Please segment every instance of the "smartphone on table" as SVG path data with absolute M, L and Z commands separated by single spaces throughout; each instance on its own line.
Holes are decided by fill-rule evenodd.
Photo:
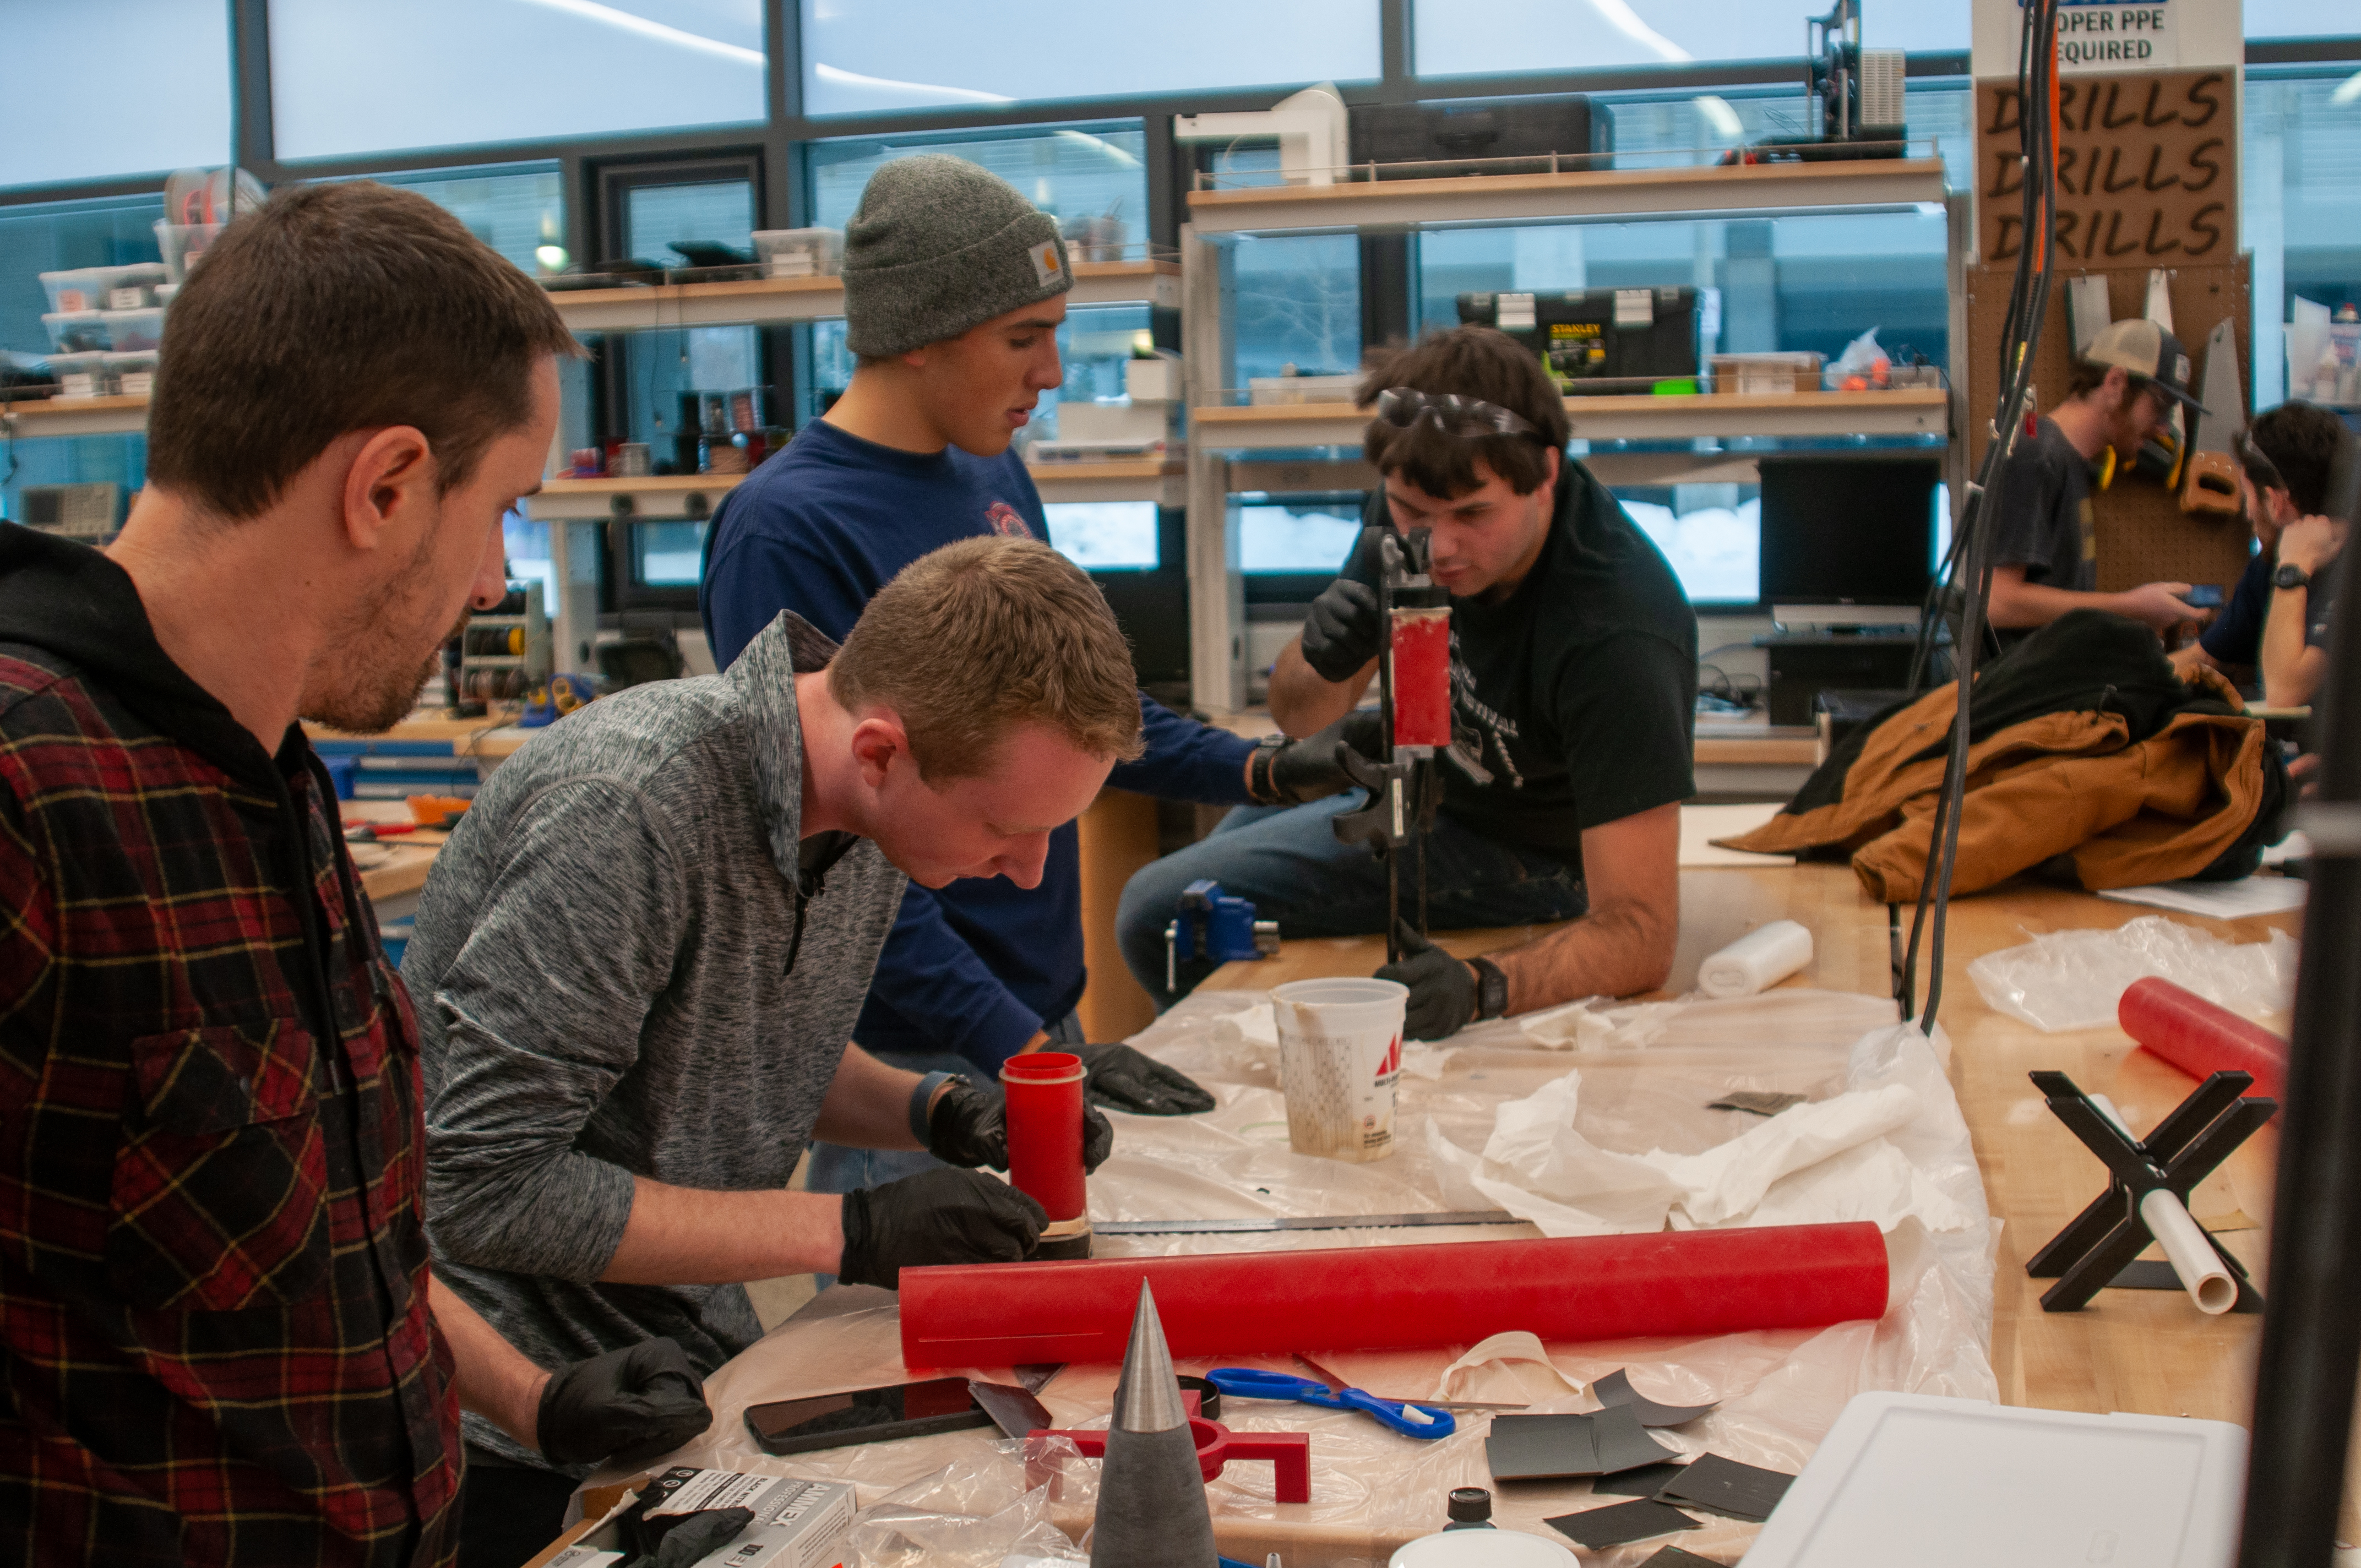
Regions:
M 973 1401 L 967 1378 L 945 1377 L 914 1383 L 807 1397 L 750 1406 L 745 1412 L 746 1427 L 765 1453 L 778 1455 L 991 1426 L 992 1419 Z

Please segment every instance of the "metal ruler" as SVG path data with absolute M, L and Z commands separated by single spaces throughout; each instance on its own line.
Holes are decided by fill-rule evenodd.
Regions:
M 1188 1219 L 1093 1223 L 1094 1235 L 1124 1235 L 1263 1234 L 1363 1228 L 1399 1228 L 1512 1224 L 1523 1223 L 1508 1211 L 1418 1212 L 1367 1215 L 1282 1216 L 1218 1219 Z

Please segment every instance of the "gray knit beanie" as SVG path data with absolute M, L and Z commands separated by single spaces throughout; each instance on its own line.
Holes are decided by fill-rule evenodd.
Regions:
M 999 177 L 968 160 L 944 154 L 921 154 L 887 162 L 873 174 L 847 229 L 842 269 L 849 349 L 871 358 L 899 354 L 964 333 L 987 320 L 1069 291 L 1072 279 L 1058 225 Z

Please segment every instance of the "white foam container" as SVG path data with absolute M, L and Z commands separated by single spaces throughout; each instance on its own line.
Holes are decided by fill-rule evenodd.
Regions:
M 2235 1559 L 2248 1446 L 2246 1431 L 2232 1423 L 2128 1414 L 2094 1415 L 1882 1391 L 1853 1397 L 1745 1556 L 1746 1568 L 2230 1568 Z
M 1517 1531 L 1494 1529 L 1453 1530 L 1420 1538 L 1397 1550 L 1389 1560 L 1389 1568 L 1576 1568 L 1579 1561 L 1570 1549 L 1545 1538 Z

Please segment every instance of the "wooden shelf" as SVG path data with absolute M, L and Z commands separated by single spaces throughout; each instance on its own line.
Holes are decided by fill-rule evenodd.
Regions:
M 708 514 L 725 495 L 748 477 L 743 474 L 707 474 L 697 475 L 590 478 L 560 477 L 545 480 L 540 492 L 524 499 L 523 509 L 535 521 L 603 521 L 620 516 L 642 516 L 660 521 Z
M 139 433 L 145 430 L 149 400 L 146 395 L 77 399 L 50 399 L 16 402 L 0 402 L 0 422 L 9 424 L 19 438 L 48 436 L 79 436 Z
M 1151 501 L 1162 506 L 1184 506 L 1186 461 L 1174 457 L 1159 460 L 1057 462 L 1027 465 L 1027 470 L 1045 503 L 1106 501 Z
M 1939 158 L 1812 163 L 1702 167 L 1359 181 L 1324 186 L 1281 186 L 1191 191 L 1187 197 L 1190 218 L 1200 236 L 1560 221 L 1611 221 L 1904 208 L 1945 203 L 1944 168 Z
M 570 329 L 578 334 L 727 324 L 781 324 L 842 317 L 842 279 L 830 276 L 558 291 L 549 295 Z M 1177 309 L 1180 299 L 1178 264 L 1162 261 L 1075 262 L 1073 288 L 1065 297 L 1070 306 L 1142 303 Z
M 1938 388 L 1882 392 L 1806 392 L 1763 395 L 1607 396 L 1567 398 L 1565 402 L 1576 438 L 1593 442 L 1752 437 L 1948 436 L 1950 394 Z M 1218 450 L 1260 450 L 1361 445 L 1370 415 L 1348 403 L 1205 407 L 1191 411 L 1191 439 L 1201 446 Z

